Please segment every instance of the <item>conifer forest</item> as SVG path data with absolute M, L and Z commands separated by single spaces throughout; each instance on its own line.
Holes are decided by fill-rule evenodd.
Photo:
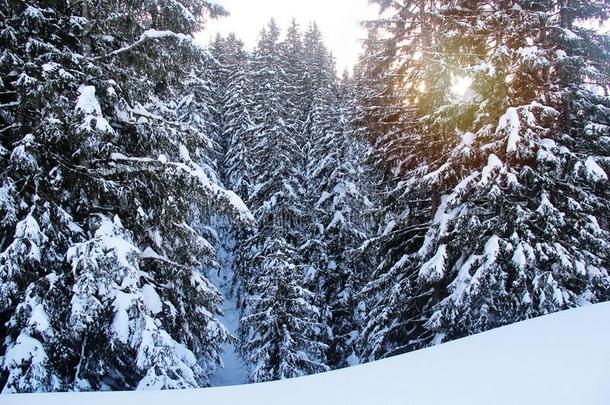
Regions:
M 212 21 L 228 14 L 219 0 L 0 0 L 0 389 L 4 394 L 40 392 L 160 390 L 216 386 L 223 369 L 235 368 L 243 383 L 265 382 L 330 371 L 410 352 L 536 317 L 610 299 L 610 34 L 598 28 L 609 21 L 610 5 L 606 0 L 371 0 L 379 9 L 378 17 L 362 22 L 367 31 L 357 65 L 341 73 L 317 23 L 282 26 L 273 20 L 261 28 L 254 50 L 235 35 L 218 35 L 208 44 L 194 39 Z

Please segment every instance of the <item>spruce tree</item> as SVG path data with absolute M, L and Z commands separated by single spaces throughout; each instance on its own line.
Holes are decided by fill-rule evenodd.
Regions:
M 304 264 L 308 267 L 306 281 L 311 291 L 315 292 L 317 305 L 321 308 L 324 321 L 332 333 L 328 341 L 328 365 L 333 368 L 343 367 L 355 361 L 353 344 L 360 328 L 356 319 L 357 294 L 360 290 L 364 271 L 369 263 L 355 250 L 368 236 L 368 229 L 365 220 L 372 205 L 366 196 L 367 188 L 365 170 L 363 166 L 366 150 L 356 138 L 356 132 L 352 126 L 353 112 L 350 107 L 353 95 L 348 92 L 348 86 L 341 87 L 337 80 L 333 57 L 324 45 L 321 32 L 313 23 L 304 34 L 303 61 L 306 79 L 303 91 L 307 101 L 304 105 L 305 118 L 302 127 L 307 159 L 305 170 L 307 205 L 305 242 L 301 247 L 301 254 Z
M 282 65 L 282 47 L 279 40 L 279 30 L 273 20 L 262 33 L 252 64 L 252 73 L 255 132 L 254 153 L 257 158 L 252 190 L 248 201 L 258 223 L 242 244 L 238 257 L 239 275 L 242 284 L 243 315 L 240 327 L 243 353 L 250 367 L 250 381 L 256 382 L 295 377 L 326 370 L 324 336 L 328 334 L 327 328 L 322 324 L 320 311 L 315 305 L 315 297 L 304 285 L 304 267 L 298 249 L 303 239 L 303 188 L 299 181 L 302 158 L 295 127 L 285 69 Z
M 333 333 L 329 345 L 329 363 L 334 368 L 347 366 L 355 352 L 353 345 L 359 329 L 357 318 L 358 295 L 369 261 L 356 250 L 370 235 L 367 220 L 372 204 L 366 196 L 366 172 L 362 163 L 367 150 L 355 140 L 348 120 L 349 113 L 342 99 L 325 100 L 320 93 L 314 100 L 313 108 L 308 119 L 312 146 L 308 168 L 309 198 L 307 240 L 301 251 L 309 267 L 307 282 L 316 293 L 319 306 L 324 309 L 325 321 Z
M 391 192 L 396 209 L 387 211 L 393 216 L 378 241 L 383 259 L 365 293 L 369 296 L 369 320 L 360 344 L 367 358 L 381 358 L 547 313 L 610 299 L 609 252 L 610 235 L 605 213 L 608 209 L 608 118 L 607 111 L 609 99 L 602 88 L 608 79 L 607 37 L 576 23 L 590 18 L 607 19 L 607 7 L 601 2 L 461 2 L 440 7 L 426 2 L 394 4 L 379 2 L 401 17 L 383 22 L 392 33 L 384 64 L 392 63 L 401 74 L 391 81 L 393 86 L 403 87 L 405 102 L 413 109 L 405 115 L 414 128 L 401 134 L 408 139 L 404 153 L 408 160 Z M 472 81 L 469 87 L 460 92 L 451 88 Z M 403 28 L 426 23 L 415 33 Z
M 214 46 L 214 55 L 221 67 L 221 84 L 220 98 L 221 102 L 220 111 L 221 116 L 220 123 L 221 133 L 225 146 L 223 170 L 226 185 L 246 201 L 252 191 L 255 161 L 257 157 L 253 154 L 254 144 L 254 124 L 252 116 L 254 110 L 250 67 L 250 57 L 243 48 L 243 43 L 232 34 L 226 38 L 216 39 Z
M 221 209 L 245 220 L 250 216 L 238 197 L 216 185 L 205 163 L 210 141 L 203 136 L 206 118 L 201 114 L 205 101 L 194 95 L 198 83 L 189 82 L 190 64 L 205 64 L 205 53 L 193 43 L 191 34 L 200 29 L 205 19 L 223 12 L 219 6 L 205 1 L 160 1 L 126 2 L 109 1 L 2 3 L 2 55 L 0 59 L 2 102 L 1 199 L 0 284 L 2 310 L 10 317 L 1 365 L 9 377 L 2 392 L 74 390 L 176 388 L 203 386 L 219 358 L 220 345 L 230 337 L 216 317 L 222 297 L 199 272 L 215 265 L 211 245 L 191 223 L 192 214 Z M 190 97 L 195 105 L 181 101 Z

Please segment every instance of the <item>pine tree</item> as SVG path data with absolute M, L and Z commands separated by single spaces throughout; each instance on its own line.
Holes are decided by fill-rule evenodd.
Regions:
M 322 94 L 314 98 L 313 109 L 310 113 L 309 127 L 313 145 L 310 155 L 314 157 L 308 165 L 309 206 L 307 242 L 301 249 L 309 265 L 308 280 L 316 294 L 320 307 L 325 308 L 326 323 L 334 333 L 330 342 L 329 361 L 333 368 L 348 366 L 348 358 L 354 354 L 353 344 L 359 328 L 356 316 L 358 301 L 356 296 L 362 286 L 364 274 L 370 264 L 367 259 L 355 251 L 369 235 L 367 216 L 372 204 L 366 196 L 366 184 L 362 179 L 367 177 L 362 165 L 366 150 L 354 139 L 348 119 L 349 115 L 342 99 L 323 100 Z
M 221 105 L 220 109 L 221 115 L 220 124 L 222 136 L 226 146 L 223 166 L 226 184 L 242 198 L 247 199 L 252 191 L 254 171 L 254 163 L 257 157 L 253 154 L 254 144 L 254 123 L 252 117 L 253 110 L 252 91 L 252 86 L 249 67 L 250 57 L 243 48 L 243 43 L 232 34 L 226 38 L 216 39 L 214 47 L 214 54 L 221 66 L 221 87 Z
M 289 96 L 285 69 L 281 63 L 282 48 L 279 41 L 279 30 L 273 20 L 263 32 L 252 62 L 252 73 L 255 132 L 254 154 L 258 159 L 254 168 L 255 178 L 248 202 L 258 222 L 252 233 L 243 241 L 238 260 L 238 275 L 242 281 L 243 313 L 240 328 L 243 355 L 250 366 L 250 381 L 255 382 L 295 377 L 326 370 L 324 337 L 329 331 L 320 321 L 320 311 L 314 304 L 315 296 L 304 287 L 304 268 L 298 250 L 303 238 L 303 188 L 300 183 L 302 160 Z
M 192 387 L 205 385 L 213 367 L 219 362 L 220 345 L 231 337 L 215 317 L 219 313 L 220 295 L 199 272 L 214 265 L 212 245 L 191 224 L 191 216 L 203 211 L 224 210 L 245 219 L 250 215 L 237 197 L 217 185 L 205 165 L 210 142 L 201 135 L 206 124 L 203 100 L 192 94 L 192 104 L 181 102 L 199 86 L 188 81 L 190 64 L 205 64 L 204 54 L 190 38 L 207 17 L 223 13 L 221 7 L 205 1 L 173 1 L 160 0 L 132 3 L 87 1 L 74 5 L 63 2 L 2 3 L 2 55 L 0 59 L 2 103 L 2 192 L 0 256 L 0 286 L 2 311 L 10 315 L 1 366 L 9 376 L 3 392 Z
M 387 61 L 395 61 L 407 84 L 405 102 L 414 107 L 409 118 L 415 128 L 404 132 L 409 160 L 392 194 L 399 209 L 382 234 L 379 244 L 383 260 L 367 289 L 371 310 L 361 344 L 366 357 L 379 358 L 452 339 L 531 317 L 610 298 L 609 258 L 607 254 L 610 234 L 604 212 L 608 210 L 607 158 L 608 148 L 608 98 L 598 84 L 607 82 L 607 38 L 574 23 L 578 19 L 607 18 L 607 7 L 600 2 L 510 2 L 486 3 L 465 1 L 436 8 L 428 3 L 388 5 L 402 17 L 391 21 L 395 28 Z M 417 34 L 400 29 L 425 22 Z M 466 91 L 450 90 L 467 80 L 472 82 Z
M 307 159 L 305 170 L 307 206 L 305 243 L 300 248 L 303 261 L 308 268 L 305 280 L 311 291 L 315 292 L 317 306 L 321 308 L 324 321 L 332 333 L 328 341 L 328 363 L 331 368 L 345 367 L 351 361 L 355 361 L 353 344 L 359 328 L 355 319 L 357 302 L 356 295 L 361 287 L 363 272 L 368 263 L 354 251 L 367 236 L 364 220 L 371 204 L 366 195 L 362 165 L 366 152 L 357 140 L 351 124 L 352 114 L 348 107 L 351 95 L 339 86 L 336 76 L 333 58 L 324 45 L 321 33 L 316 25 L 312 24 L 304 35 L 303 61 L 306 80 L 303 89 L 303 109 L 305 116 L 302 129 Z
M 280 64 L 284 77 L 284 107 L 285 119 L 287 127 L 291 132 L 290 136 L 301 146 L 307 141 L 303 137 L 302 129 L 308 109 L 311 103 L 311 92 L 307 90 L 311 89 L 311 79 L 308 74 L 309 72 L 306 66 L 304 43 L 304 39 L 296 20 L 292 19 L 285 36 L 279 45 L 278 54 Z

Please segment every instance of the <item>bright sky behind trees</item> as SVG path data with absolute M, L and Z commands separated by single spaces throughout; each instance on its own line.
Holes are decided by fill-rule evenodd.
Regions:
M 376 7 L 368 4 L 368 0 L 310 0 L 306 1 L 280 0 L 222 0 L 221 4 L 230 12 L 231 16 L 210 22 L 205 32 L 200 34 L 199 38 L 206 43 L 218 33 L 225 34 L 233 32 L 244 41 L 248 49 L 253 49 L 258 41 L 260 31 L 265 24 L 273 17 L 284 31 L 294 17 L 303 29 L 312 21 L 316 21 L 324 34 L 325 42 L 336 58 L 338 72 L 341 73 L 344 68 L 350 69 L 355 63 L 361 48 L 360 40 L 365 38 L 366 34 L 364 29 L 359 25 L 359 21 L 376 18 Z

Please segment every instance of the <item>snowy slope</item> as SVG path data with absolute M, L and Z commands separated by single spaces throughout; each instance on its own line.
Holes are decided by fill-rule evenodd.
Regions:
M 98 393 L 22 395 L 0 397 L 1 405 L 109 404 L 117 405 L 141 403 L 146 405 L 167 404 L 200 404 L 255 405 L 288 404 L 292 405 L 347 404 L 353 405 L 366 404 L 494 405 L 498 404 L 525 405 L 610 405 L 610 303 L 581 308 L 528 321 L 442 345 L 386 360 L 324 374 L 286 381 L 244 386 L 169 392 Z

